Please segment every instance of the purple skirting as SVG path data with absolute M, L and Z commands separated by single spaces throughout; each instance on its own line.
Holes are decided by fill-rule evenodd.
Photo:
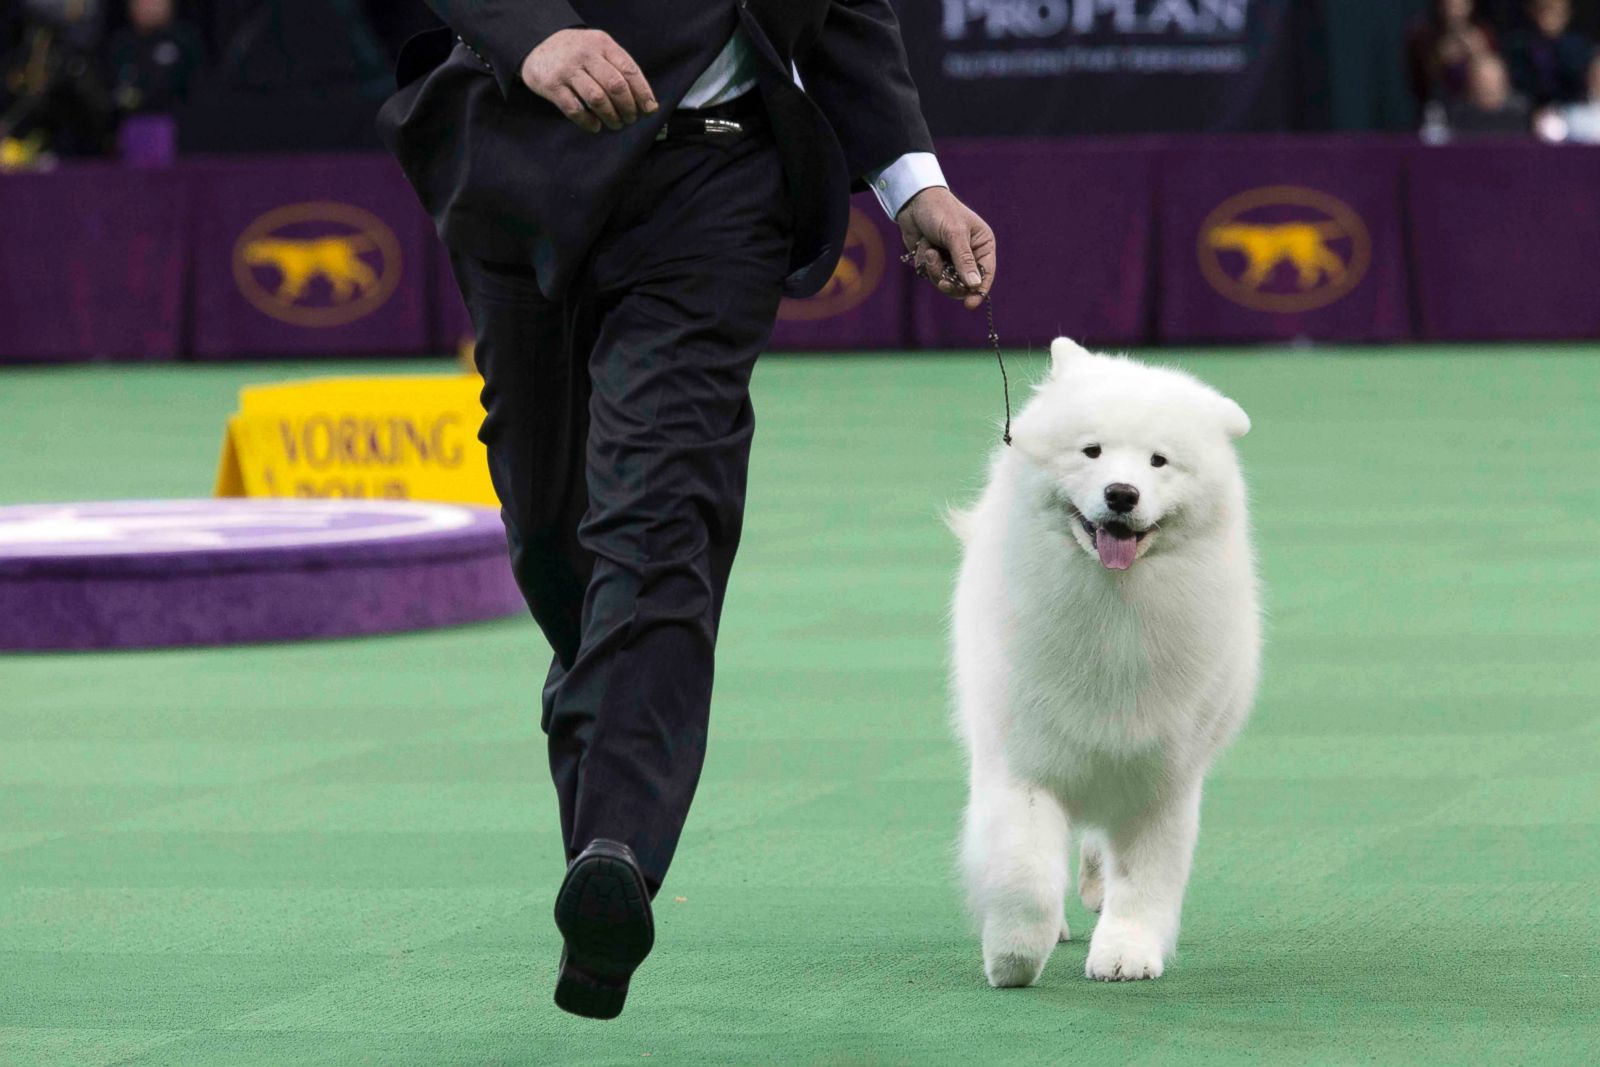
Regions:
M 413 502 L 251 499 L 35 505 L 0 508 L 0 650 L 80 649 L 207 645 L 349 636 L 420 629 L 505 617 L 524 609 L 511 574 L 502 525 L 493 510 Z
M 1000 272 L 995 304 L 1002 339 L 1010 349 L 1041 346 L 1060 333 L 1103 345 L 1230 342 L 1600 338 L 1600 148 L 1499 140 L 1428 148 L 1407 137 L 1349 135 L 956 140 L 940 144 L 940 158 L 956 193 L 990 220 L 998 236 Z M 441 247 L 397 167 L 385 157 L 356 155 L 184 161 L 163 170 L 80 164 L 49 174 L 0 175 L 0 362 L 340 355 L 451 351 L 470 329 Z M 900 264 L 901 236 L 870 195 L 857 196 L 840 268 L 819 297 L 784 303 L 772 345 L 779 350 L 978 348 L 985 338 L 981 315 L 963 314 Z

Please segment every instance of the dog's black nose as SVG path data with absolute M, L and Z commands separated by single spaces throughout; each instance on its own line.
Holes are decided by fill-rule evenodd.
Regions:
M 1104 493 L 1108 506 L 1115 512 L 1119 514 L 1125 514 L 1132 511 L 1138 503 L 1140 495 L 1137 487 L 1126 483 L 1112 483 L 1105 488 Z

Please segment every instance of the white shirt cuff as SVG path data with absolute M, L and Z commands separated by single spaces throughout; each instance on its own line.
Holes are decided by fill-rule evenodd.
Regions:
M 895 218 L 906 203 L 922 190 L 932 186 L 949 187 L 935 154 L 928 152 L 912 152 L 904 155 L 885 168 L 868 174 L 867 178 L 876 197 L 891 219 Z

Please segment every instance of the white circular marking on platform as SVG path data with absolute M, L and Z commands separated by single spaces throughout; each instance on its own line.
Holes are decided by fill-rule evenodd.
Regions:
M 229 549 L 238 551 L 285 546 L 349 544 L 425 536 L 463 529 L 475 523 L 474 511 L 458 505 L 402 501 L 252 500 L 147 501 L 0 507 L 0 556 L 74 556 Z

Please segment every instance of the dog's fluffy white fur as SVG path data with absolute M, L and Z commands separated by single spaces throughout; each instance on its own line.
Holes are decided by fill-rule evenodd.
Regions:
M 954 678 L 959 724 L 971 763 L 962 855 L 972 906 L 981 924 L 984 971 L 993 986 L 1026 986 L 1038 979 L 1055 944 L 1070 937 L 1064 919 L 1070 828 L 1080 832 L 1078 891 L 1085 906 L 1100 913 L 1085 963 L 1087 977 L 1111 981 L 1159 977 L 1174 950 L 1197 831 L 1203 776 L 1249 714 L 1258 678 L 1260 625 L 1244 483 L 1232 442 L 1250 428 L 1238 404 L 1185 373 L 1089 352 L 1060 338 L 1052 346 L 1052 370 L 1015 421 L 1014 447 L 997 451 L 986 489 L 973 509 L 951 516 L 965 547 L 953 611 Z

